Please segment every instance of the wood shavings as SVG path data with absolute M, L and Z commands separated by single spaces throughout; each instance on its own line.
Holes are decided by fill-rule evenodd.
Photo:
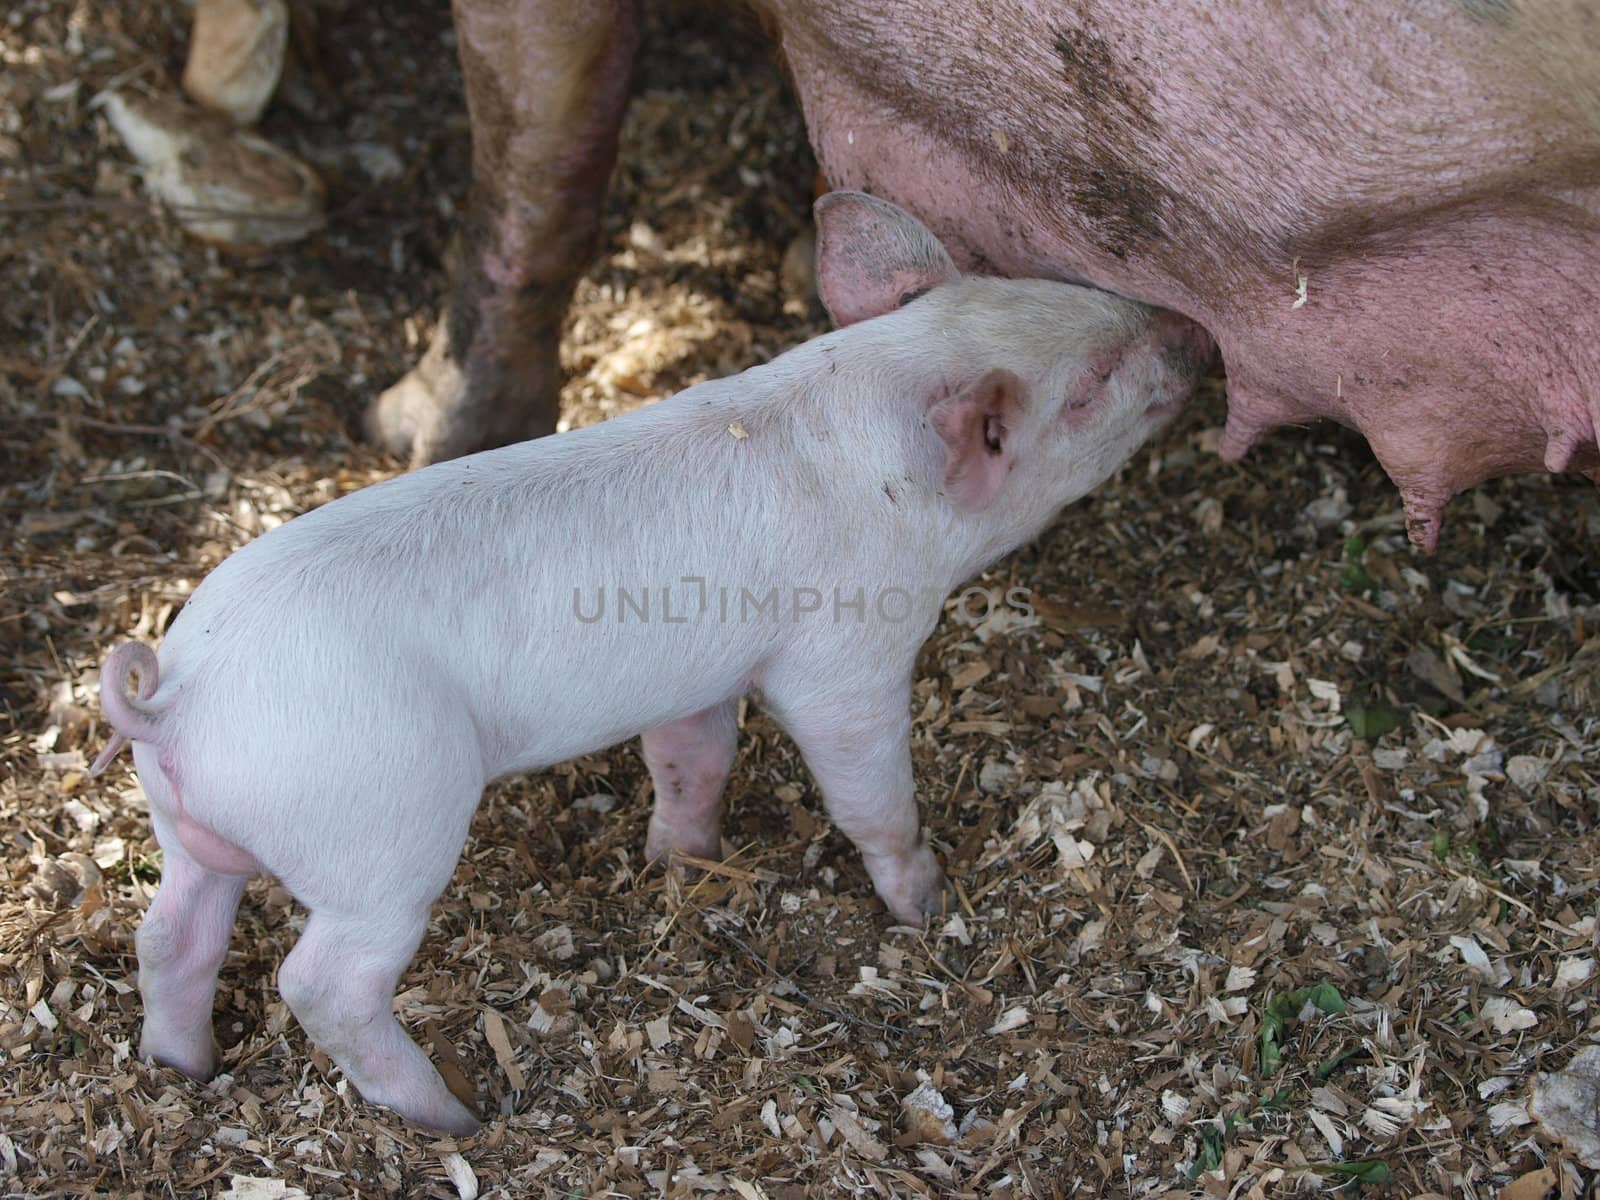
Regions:
M 308 1193 L 279 1179 L 235 1175 L 231 1177 L 227 1189 L 218 1193 L 219 1200 L 309 1200 Z
M 1511 998 L 1500 996 L 1491 996 L 1484 1001 L 1480 1014 L 1498 1033 L 1507 1034 L 1536 1027 L 1538 1023 L 1538 1016 L 1530 1009 L 1517 1003 Z
M 1565 1144 L 1584 1166 L 1600 1170 L 1600 1071 L 1600 1047 L 1590 1046 L 1578 1052 L 1563 1070 L 1536 1078 L 1527 1110 L 1548 1136 Z
M 1593 1038 L 1600 812 L 1600 579 L 1593 566 L 1600 505 L 1583 480 L 1499 480 L 1454 503 L 1436 556 L 1412 557 L 1395 497 L 1353 439 L 1330 426 L 1278 431 L 1242 470 L 1215 459 L 1225 400 L 1213 387 L 1115 479 L 973 585 L 970 624 L 949 609 L 917 662 L 912 754 L 923 825 L 958 889 L 958 904 L 921 929 L 890 921 L 790 742 L 754 700 L 746 708 L 723 832 L 737 857 L 692 875 L 647 873 L 640 858 L 650 793 L 629 745 L 491 788 L 394 1006 L 487 1123 L 471 1141 L 441 1143 L 372 1107 L 311 1047 L 272 983 L 305 915 L 275 880 L 249 884 L 216 996 L 222 1077 L 202 1085 L 138 1061 L 140 1002 L 132 942 L 161 865 L 127 760 L 99 781 L 81 775 L 103 738 L 94 671 L 106 646 L 131 635 L 155 642 L 207 571 L 249 537 L 403 467 L 354 438 L 363 403 L 420 355 L 439 313 L 440 266 L 470 165 L 446 10 L 346 11 L 337 43 L 363 50 L 343 82 L 361 137 L 407 168 L 393 184 L 367 189 L 345 126 L 278 115 L 275 130 L 353 196 L 327 235 L 250 265 L 205 252 L 150 212 L 125 158 L 74 104 L 143 57 L 178 62 L 188 34 L 181 8 L 106 2 L 33 7 L 16 31 L 29 49 L 0 79 L 0 190 L 89 206 L 13 214 L 0 310 L 0 428 L 6 433 L 5 558 L 0 886 L 0 1176 L 18 1193 L 461 1196 L 467 1164 L 480 1194 L 802 1196 L 1152 1194 L 1196 1181 L 1223 1195 L 1270 1195 L 1332 1163 L 1382 1159 L 1397 1195 L 1492 1195 L 1570 1151 L 1527 1113 L 1531 1084 Z M 576 286 L 562 347 L 562 422 L 579 428 L 768 358 L 825 327 L 805 263 L 813 171 L 803 127 L 765 48 L 715 15 L 652 5 L 595 266 Z M 1270 1082 L 1260 1073 L 1260 1020 L 1270 997 L 1326 981 L 1348 1008 L 1296 1026 Z M 1352 722 L 1386 706 L 1394 728 L 1358 735 Z
M 485 1009 L 483 1013 L 485 1036 L 494 1053 L 496 1060 L 512 1088 L 518 1091 L 526 1090 L 526 1079 L 517 1062 L 504 1022 L 498 1013 L 491 1009 Z
M 901 1100 L 905 1126 L 905 1136 L 909 1141 L 948 1146 L 957 1139 L 958 1133 L 954 1121 L 954 1110 L 942 1093 L 926 1078 Z
M 459 1200 L 477 1200 L 479 1193 L 479 1184 L 476 1174 L 463 1155 L 455 1151 L 450 1151 L 441 1156 L 441 1161 L 447 1176 L 456 1190 Z

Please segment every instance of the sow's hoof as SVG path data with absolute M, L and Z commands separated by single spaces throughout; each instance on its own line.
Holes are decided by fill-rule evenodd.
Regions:
M 183 78 L 183 89 L 199 104 L 226 115 L 238 126 L 252 125 L 260 118 L 283 75 L 290 30 L 290 14 L 285 0 L 203 0 L 196 6 L 189 55 Z
M 230 251 L 250 252 L 300 239 L 323 227 L 326 194 L 319 178 L 304 162 L 254 134 L 235 128 L 224 118 L 169 97 L 153 98 L 131 93 L 110 93 L 105 102 L 106 118 L 144 169 L 145 187 L 170 208 L 188 233 Z
M 451 352 L 447 318 L 440 321 L 429 348 L 416 367 L 378 397 L 368 408 L 364 424 L 368 438 L 416 467 L 555 432 L 558 395 L 555 344 L 518 346 L 516 361 L 498 360 L 485 353 L 470 354 L 465 365 Z

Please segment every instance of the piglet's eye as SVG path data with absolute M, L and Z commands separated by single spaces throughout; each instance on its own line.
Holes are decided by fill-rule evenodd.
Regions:
M 897 307 L 904 307 L 927 293 L 928 288 L 922 288 L 918 289 L 910 290 L 901 295 L 897 303 Z

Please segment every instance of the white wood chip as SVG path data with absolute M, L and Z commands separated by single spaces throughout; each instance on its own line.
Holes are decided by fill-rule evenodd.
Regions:
M 1595 959 L 1587 957 L 1569 957 L 1561 960 L 1557 968 L 1554 986 L 1558 990 L 1569 990 L 1587 982 L 1594 973 Z
M 1313 1105 L 1319 1109 L 1340 1116 L 1347 1116 L 1351 1110 L 1344 1098 L 1328 1087 L 1319 1087 L 1312 1090 L 1311 1095 Z
M 952 1144 L 958 1136 L 954 1120 L 954 1110 L 939 1090 L 929 1080 L 924 1080 L 901 1100 L 907 1132 L 923 1143 Z
M 1600 1109 L 1600 1046 L 1590 1046 L 1578 1052 L 1564 1070 L 1535 1078 L 1526 1114 L 1536 1120 L 1547 1135 L 1563 1142 L 1586 1167 L 1600 1170 L 1600 1128 L 1596 1128 L 1596 1114 Z
M 1159 865 L 1165 851 L 1164 844 L 1157 842 L 1140 857 L 1134 866 L 1135 875 L 1142 880 L 1148 880 Z
M 1062 868 L 1069 870 L 1088 866 L 1097 848 L 1090 842 L 1078 839 L 1067 833 L 1059 833 L 1052 838 L 1060 856 L 1057 864 Z
M 475 1173 L 464 1157 L 458 1152 L 451 1151 L 441 1155 L 441 1161 L 447 1175 L 456 1189 L 460 1200 L 477 1200 L 479 1193 L 479 1184 Z
M 1550 769 L 1550 762 L 1540 757 L 1528 755 L 1517 755 L 1509 758 L 1505 767 L 1505 773 L 1514 786 L 1525 792 L 1530 792 L 1544 780 Z
M 1500 996 L 1491 996 L 1484 1001 L 1481 1015 L 1498 1033 L 1507 1034 L 1521 1030 L 1534 1028 L 1538 1023 L 1538 1017 L 1533 1011 L 1516 1003 L 1512 998 Z
M 1332 1119 L 1326 1114 L 1314 1108 L 1308 1111 L 1309 1118 L 1328 1144 L 1333 1156 L 1338 1159 L 1343 1153 L 1343 1139 Z
M 940 931 L 941 937 L 954 939 L 963 946 L 972 945 L 972 940 L 964 920 L 959 913 L 952 914 Z
M 533 944 L 541 953 L 563 961 L 572 957 L 576 950 L 573 933 L 568 925 L 558 925 L 550 928 L 533 939 Z
M 485 1009 L 483 1013 L 485 1035 L 500 1066 L 512 1088 L 518 1091 L 526 1090 L 526 1079 L 518 1064 L 502 1018 L 494 1009 Z
M 1096 950 L 1103 944 L 1107 922 L 1102 919 L 1095 919 L 1085 923 L 1074 941 L 1074 949 L 1079 959 Z
M 1213 1023 L 1228 1024 L 1248 1011 L 1249 999 L 1242 995 L 1234 995 L 1224 998 L 1219 998 L 1215 996 L 1207 997 L 1204 1003 L 1205 1010 Z
M 1168 1122 L 1175 1125 L 1184 1120 L 1190 1110 L 1192 1102 L 1184 1096 L 1170 1089 L 1164 1089 L 1160 1098 L 1163 1115 Z
M 698 1006 L 683 998 L 679 998 L 676 1005 L 677 1010 L 683 1013 L 701 1024 L 717 1030 L 726 1030 L 727 1026 L 725 1018 Z
M 1404 1122 L 1392 1115 L 1370 1107 L 1363 1112 L 1362 1123 L 1377 1139 L 1389 1139 L 1396 1135 L 1404 1126 Z
M 882 1142 L 871 1136 L 856 1117 L 840 1107 L 830 1109 L 829 1118 L 837 1131 L 854 1150 L 870 1161 L 881 1162 L 888 1154 L 888 1147 Z
M 1531 1123 L 1527 1103 L 1522 1100 L 1509 1100 L 1489 1106 L 1488 1115 L 1492 1132 L 1498 1136 L 1509 1130 Z
M 1314 698 L 1328 703 L 1332 711 L 1337 712 L 1341 709 L 1341 695 L 1337 684 L 1331 681 L 1307 678 L 1306 683 L 1308 689 Z
M 1486 981 L 1493 981 L 1494 973 L 1487 955 L 1475 939 L 1467 936 L 1453 935 L 1449 939 L 1450 945 L 1457 949 L 1466 965 L 1476 974 Z
M 1028 1011 L 1021 1007 L 1014 1007 L 1005 1011 L 986 1032 L 990 1035 L 994 1035 L 1007 1033 L 1023 1027 L 1030 1021 L 1031 1017 Z
M 218 1193 L 218 1200 L 309 1200 L 308 1193 L 279 1179 L 235 1175 L 230 1177 L 229 1189 Z
M 52 1032 L 57 1028 L 58 1022 L 46 1001 L 41 998 L 29 1011 L 30 1015 L 48 1032 Z

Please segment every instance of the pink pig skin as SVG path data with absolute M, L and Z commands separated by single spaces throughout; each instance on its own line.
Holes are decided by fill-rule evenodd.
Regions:
M 1362 431 L 1402 494 L 1411 540 L 1431 550 L 1449 497 L 1482 480 L 1520 470 L 1600 470 L 1600 12 L 1586 0 L 1330 0 L 1324 3 L 1190 0 L 755 0 L 799 95 L 814 148 L 830 183 L 890 198 L 928 222 L 963 267 L 980 273 L 1085 281 L 1186 314 L 1215 335 L 1229 372 L 1229 415 L 1221 452 L 1235 459 L 1273 427 L 1328 417 Z M 416 421 L 394 421 L 391 441 L 426 458 L 511 426 L 541 433 L 554 421 L 529 398 L 552 396 L 556 319 L 589 248 L 639 26 L 637 5 L 569 5 L 550 0 L 456 0 L 475 146 L 473 200 L 444 334 L 390 404 L 451 435 L 410 436 Z
M 465 1132 L 477 1124 L 392 1016 L 392 993 L 454 868 L 485 783 L 594 751 L 640 733 L 656 794 L 646 853 L 720 854 L 720 798 L 734 758 L 736 700 L 752 689 L 801 748 L 836 825 L 858 845 L 878 893 L 899 920 L 919 922 L 945 904 L 946 878 L 920 831 L 909 752 L 911 667 L 951 588 L 1045 526 L 1061 507 L 1106 479 L 1182 402 L 1215 349 L 1195 325 L 1114 296 L 1066 284 L 962 277 L 926 228 L 889 203 L 838 192 L 819 202 L 819 281 L 832 308 L 859 321 L 754 368 L 589 429 L 456 459 L 355 493 L 273 530 L 229 558 L 199 586 L 156 653 L 135 643 L 114 650 L 103 669 L 103 708 L 133 754 L 165 857 L 162 884 L 138 934 L 146 1056 L 199 1076 L 212 1069 L 211 997 L 244 879 L 269 871 L 310 911 L 305 933 L 279 970 L 279 988 L 305 1030 L 367 1097 L 429 1127 Z M 694 607 L 683 579 L 788 598 L 824 588 L 872 597 L 861 610 L 806 611 L 798 598 L 767 614 L 724 616 L 720 601 Z M 680 584 L 674 618 L 656 604 L 648 620 L 582 603 L 600 588 L 656 589 Z M 873 600 L 891 587 L 906 598 L 887 618 Z

